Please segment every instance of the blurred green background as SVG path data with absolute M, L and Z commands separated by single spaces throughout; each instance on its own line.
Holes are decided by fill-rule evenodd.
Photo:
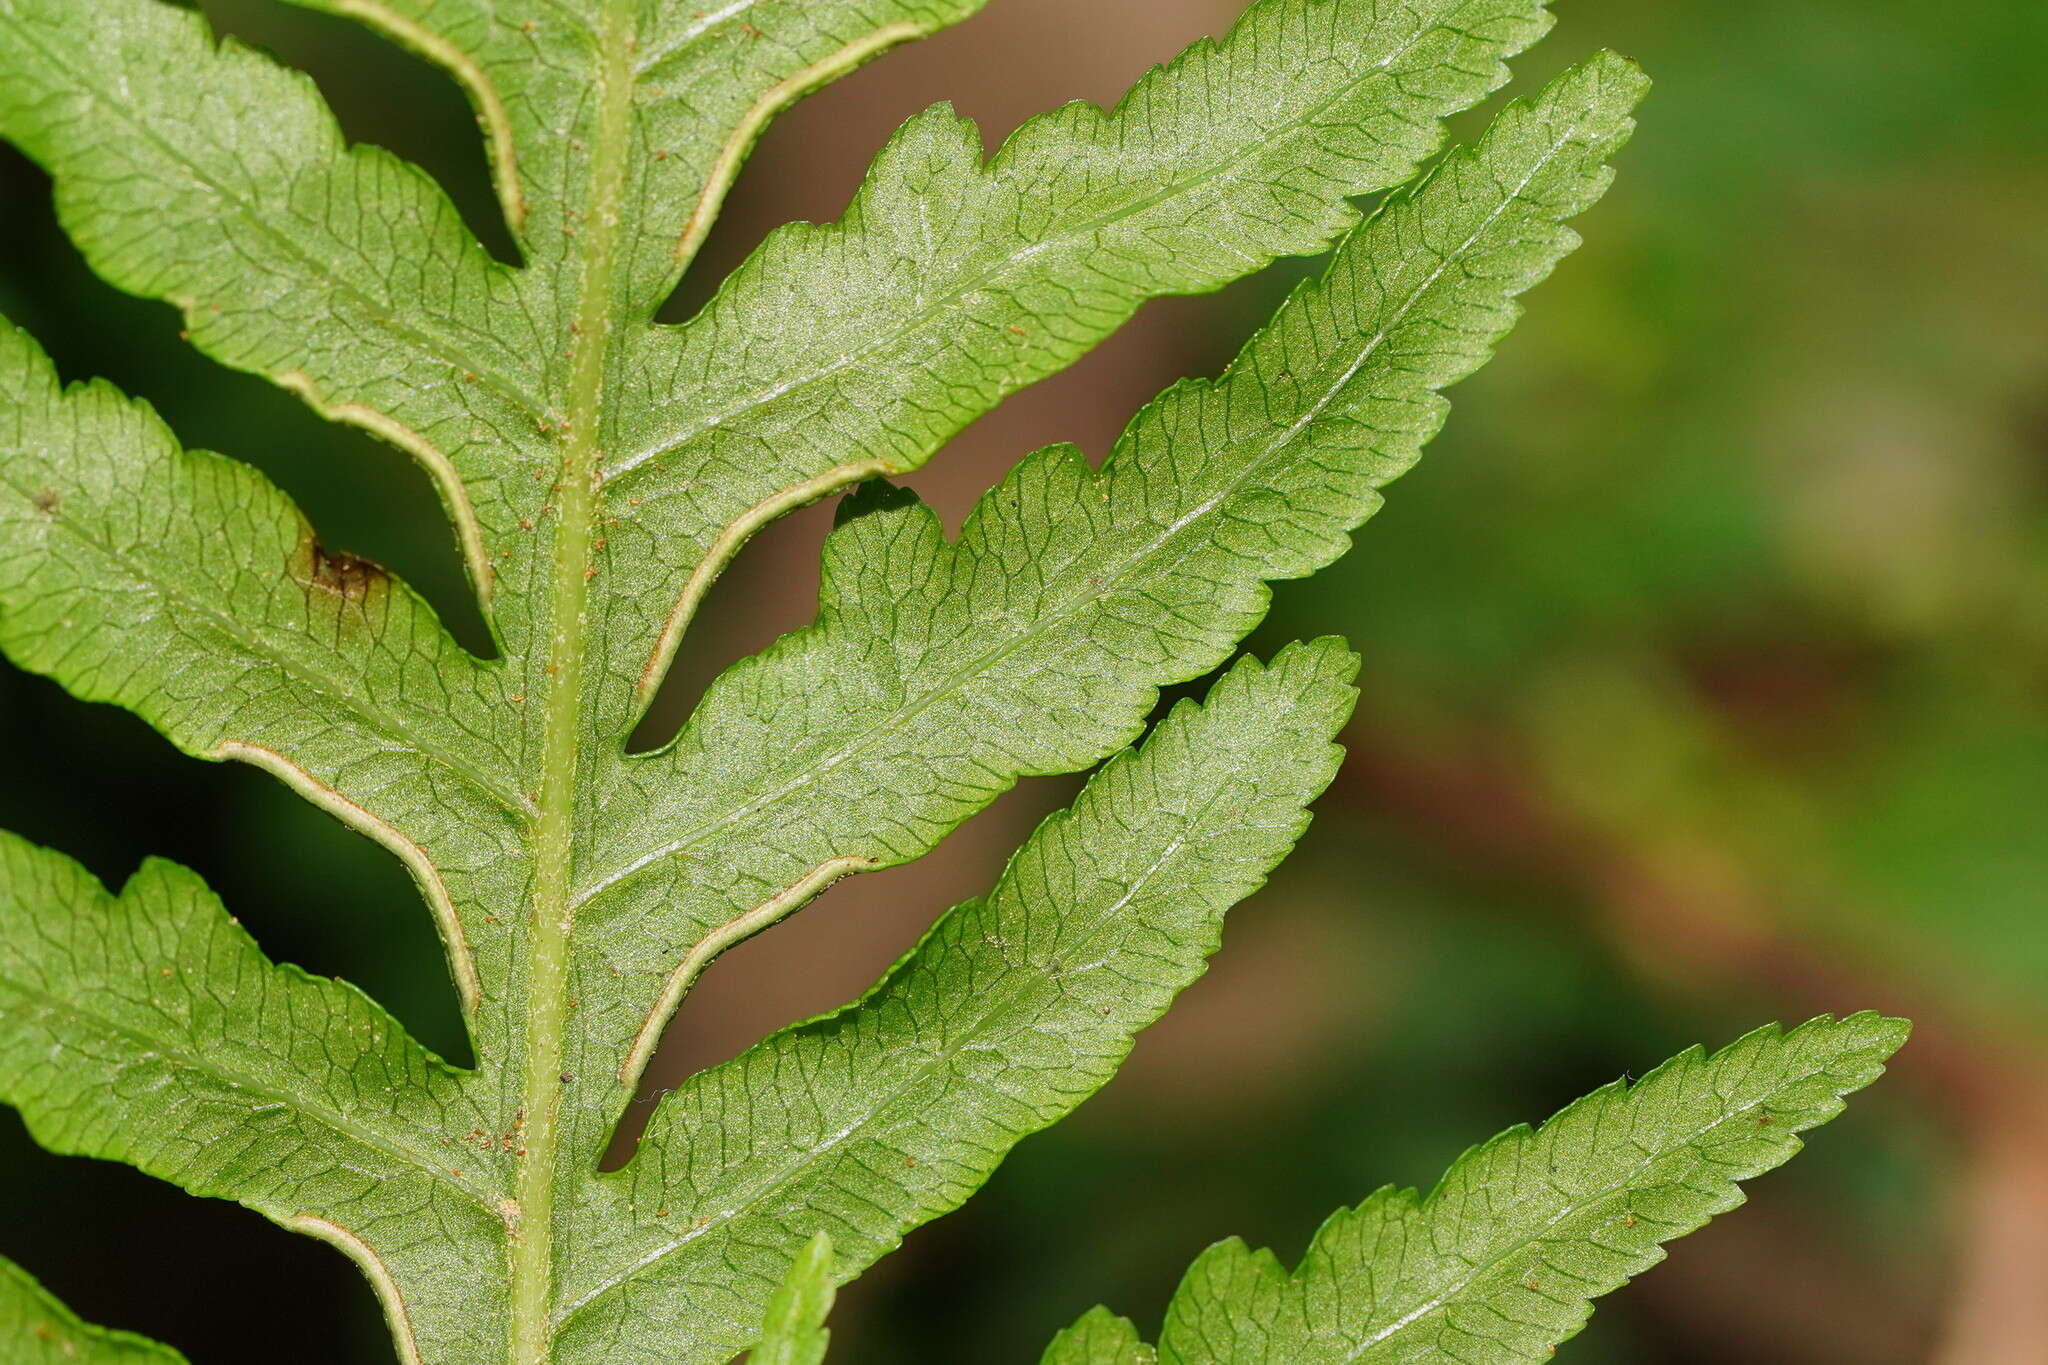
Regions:
M 1719 1043 L 1767 1019 L 1871 1007 L 1912 1014 L 1921 1030 L 1889 1079 L 1752 1199 L 1605 1306 L 1563 1357 L 1580 1362 L 2012 1365 L 2048 1361 L 2048 835 L 2048 124 L 2039 75 L 2048 10 L 1996 0 L 1572 0 L 1515 90 L 1604 44 L 1641 59 L 1659 81 L 1617 187 L 1493 367 L 1455 392 L 1451 425 L 1339 567 L 1283 590 L 1255 646 L 1340 631 L 1366 656 L 1365 695 L 1344 772 L 1298 856 L 1235 917 L 1224 955 L 1109 1089 L 1060 1129 L 1025 1142 L 980 1199 L 921 1234 L 842 1298 L 837 1361 L 1028 1362 L 1055 1328 L 1100 1299 L 1151 1327 L 1187 1260 L 1230 1232 L 1297 1256 L 1321 1215 L 1387 1181 L 1428 1184 L 1462 1147 L 1698 1040 Z M 148 853 L 198 867 L 274 955 L 361 983 L 444 1053 L 464 1052 L 428 921 L 398 866 L 251 770 L 186 761 L 132 718 L 0 666 L 0 822 L 120 880 Z M 333 1251 L 113 1165 L 41 1154 L 0 1114 L 4 1246 L 86 1316 L 168 1339 L 203 1364 L 388 1360 L 371 1297 Z M 259 464 L 303 503 L 327 541 L 376 557 L 421 586 L 468 642 L 482 638 L 428 484 L 402 457 L 182 348 L 170 308 L 122 297 L 90 277 L 55 223 L 40 173 L 0 146 L 0 311 L 38 335 L 71 378 L 102 375 L 157 404 L 185 439 Z M 876 65 L 802 106 L 770 133 L 672 316 L 683 317 L 776 221 L 836 216 L 886 131 L 923 104 L 950 97 L 996 140 L 1029 113 L 1069 98 L 1111 99 L 1148 66 L 1233 17 L 1232 0 L 993 0 L 983 18 Z M 1034 783 L 970 825 L 927 864 L 852 883 L 719 965 L 677 1022 L 656 1081 L 734 1052 L 773 1026 L 850 997 L 947 903 L 984 886 L 1006 851 L 1071 784 Z M 913 482 L 952 519 L 1026 449 L 1067 438 L 1100 455 L 1134 407 L 1180 373 L 1213 372 L 1311 263 L 1294 263 L 1208 299 L 1160 301 L 1091 360 L 988 417 Z M 469 113 L 447 81 L 348 25 L 265 0 L 207 0 L 216 22 L 315 74 L 353 137 L 390 146 L 440 175 L 488 244 L 505 255 Z M 809 616 L 823 510 L 764 535 L 720 592 L 663 708 L 672 726 L 716 669 Z

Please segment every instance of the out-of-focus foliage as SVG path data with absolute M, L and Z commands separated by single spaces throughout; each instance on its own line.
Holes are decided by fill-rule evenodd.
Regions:
M 2040 109 L 2019 53 L 2048 38 L 2048 18 L 2020 7 L 1968 3 L 1944 11 L 1798 0 L 1725 6 L 1575 6 L 1571 22 L 1615 27 L 1620 48 L 1656 63 L 1655 145 L 1610 230 L 1464 405 L 1444 441 L 1455 454 L 1402 486 L 1409 505 L 1332 578 L 1292 599 L 1301 619 L 1346 600 L 1371 668 L 1404 704 L 1503 726 L 1536 746 L 1564 798 L 1631 840 L 1701 842 L 1768 874 L 1780 908 L 1852 951 L 1875 955 L 1979 1006 L 2048 1025 L 2047 841 L 2038 834 L 2048 792 L 2048 240 L 2048 167 L 2035 144 Z
M 1573 0 L 1549 61 L 1609 42 L 1658 74 L 1622 192 L 1491 369 L 1462 388 L 1450 427 L 1340 568 L 1284 591 L 1265 640 L 1340 630 L 1367 659 L 1354 765 L 1382 746 L 1410 778 L 1478 746 L 1547 814 L 1711 891 L 1739 882 L 1751 909 L 1874 979 L 1902 982 L 2027 1054 L 2043 1050 L 2048 777 L 2048 189 L 2037 86 L 2048 12 L 2003 0 Z M 1024 1144 L 975 1205 L 922 1234 L 836 1310 L 834 1352 L 849 1363 L 986 1357 L 986 1343 L 1039 1343 L 1091 1301 L 1161 1305 L 1193 1253 L 1226 1228 L 1295 1261 L 1335 1190 L 1428 1181 L 1470 1140 L 1676 1050 L 1778 1013 L 1920 1004 L 1857 992 L 1785 1001 L 1773 980 L 1640 972 L 1586 875 L 1545 873 L 1547 853 L 1500 860 L 1375 788 L 1325 808 L 1290 869 L 1241 913 L 1217 967 L 1106 1093 L 1058 1131 Z M 1967 1250 L 1936 1198 L 1970 1173 L 1947 1111 L 1896 1089 L 1837 1122 L 1790 1189 L 1764 1179 L 1744 1216 L 1690 1238 L 1686 1255 L 1608 1303 L 1568 1350 L 1581 1365 L 1769 1360 L 1794 1365 L 1924 1362 Z M 441 1051 L 460 1046 L 431 937 L 403 872 L 246 771 L 194 767 L 128 719 L 11 672 L 0 677 L 0 825 L 66 848 L 117 883 L 148 853 L 192 864 L 246 914 L 274 956 L 356 979 Z M 0 166 L 0 238 L 11 258 L 0 309 L 47 342 L 68 377 L 101 373 L 157 404 L 188 442 L 263 463 L 340 543 L 393 566 L 448 612 L 463 596 L 430 490 L 395 453 L 316 422 L 260 383 L 222 374 L 178 343 L 174 315 L 96 285 L 53 225 L 45 187 L 9 153 Z M 0 1192 L 47 1283 L 82 1314 L 189 1343 L 196 1361 L 268 1360 L 264 1344 L 223 1338 L 206 1299 L 230 1279 L 313 1339 L 309 1365 L 341 1365 L 380 1349 L 375 1310 L 338 1257 L 116 1168 L 31 1152 L 8 1119 Z M 492 191 L 460 93 L 345 25 L 262 0 L 206 0 L 205 8 L 317 73 L 353 132 L 426 163 L 487 235 Z M 1068 17 L 1099 0 L 1016 0 L 790 116 L 791 128 L 846 125 L 920 60 L 935 78 L 872 119 L 882 131 L 948 90 L 1002 91 L 1079 62 Z M 1167 374 L 1228 357 L 1280 288 L 1265 279 L 1220 297 L 1168 340 Z M 749 185 L 802 179 L 791 145 L 770 139 L 738 190 L 729 261 L 789 211 L 747 218 Z M 1198 0 L 1145 0 L 1166 35 L 1119 67 L 1119 86 L 1230 10 Z M 1512 801 L 1454 789 L 1451 803 L 1506 841 L 1524 827 Z M 1115 385 L 1107 356 L 1053 398 Z M 810 583 L 790 581 L 791 624 L 808 614 Z M 167 1229 L 208 1256 L 166 1256 Z M 1161 381 L 1138 378 L 1116 420 Z

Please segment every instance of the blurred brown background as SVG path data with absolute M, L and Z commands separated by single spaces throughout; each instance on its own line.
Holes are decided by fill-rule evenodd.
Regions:
M 1514 90 L 1605 44 L 1640 58 L 1660 81 L 1617 187 L 1495 365 L 1456 392 L 1451 426 L 1338 568 L 1283 590 L 1254 646 L 1341 631 L 1367 659 L 1350 761 L 1298 856 L 1234 918 L 1225 953 L 1106 1091 L 1057 1131 L 1029 1140 L 967 1210 L 924 1231 L 841 1300 L 836 1361 L 1030 1361 L 1056 1327 L 1099 1299 L 1151 1326 L 1187 1260 L 1231 1232 L 1296 1256 L 1321 1216 L 1387 1181 L 1428 1184 L 1463 1146 L 1696 1041 L 1722 1042 L 1764 1020 L 1876 1006 L 1921 1025 L 1898 1068 L 1788 1170 L 1601 1310 L 1564 1355 L 1579 1362 L 2034 1365 L 2048 1360 L 2048 928 L 2048 187 L 2038 69 L 2048 12 L 1999 0 L 1574 0 Z M 463 1048 L 428 924 L 400 868 L 250 770 L 189 763 L 130 718 L 0 667 L 0 822 L 121 878 L 151 852 L 199 867 L 275 955 L 359 981 L 443 1052 Z M 83 1314 L 171 1340 L 200 1364 L 387 1359 L 371 1298 L 333 1252 L 115 1166 L 43 1155 L 0 1114 L 6 1245 Z M 0 310 L 41 337 L 71 377 L 101 374 L 159 404 L 186 440 L 257 462 L 300 499 L 328 539 L 394 566 L 479 640 L 429 487 L 401 457 L 179 347 L 170 309 L 120 297 L 91 278 L 55 226 L 40 175 L 0 147 Z M 1073 97 L 1108 102 L 1149 66 L 1234 17 L 1232 0 L 994 0 L 982 18 L 868 68 L 790 114 L 769 134 L 671 317 L 685 317 L 774 223 L 836 216 L 890 128 L 939 98 L 981 121 L 991 146 L 1026 116 Z M 1073 784 L 1027 783 L 922 864 L 850 883 L 718 965 L 688 1004 L 657 1063 L 659 1085 L 858 992 L 947 904 L 984 888 L 1008 850 Z M 1181 373 L 1214 372 L 1310 263 L 1291 263 L 1216 296 L 1156 302 L 1090 360 L 987 417 L 913 482 L 955 525 L 975 495 L 1037 444 L 1072 439 L 1099 457 L 1134 408 Z M 352 133 L 426 163 L 503 254 L 471 121 L 451 85 L 348 25 L 264 0 L 207 0 L 215 21 L 314 73 Z M 763 535 L 715 596 L 661 711 L 672 727 L 718 668 L 809 618 L 826 507 Z

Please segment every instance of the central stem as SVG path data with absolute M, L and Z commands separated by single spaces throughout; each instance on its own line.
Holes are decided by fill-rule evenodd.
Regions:
M 573 354 L 554 538 L 541 784 L 528 961 L 525 1070 L 522 1093 L 524 1151 L 518 1169 L 516 1231 L 511 1242 L 510 1365 L 547 1365 L 552 1356 L 556 1179 L 560 1162 L 573 921 L 571 902 L 575 808 L 582 742 L 588 595 L 602 456 L 604 390 L 612 320 L 632 88 L 630 18 L 617 0 L 611 0 L 604 15 L 597 120 L 592 136 L 588 211 L 573 236 L 581 268 L 570 348 Z

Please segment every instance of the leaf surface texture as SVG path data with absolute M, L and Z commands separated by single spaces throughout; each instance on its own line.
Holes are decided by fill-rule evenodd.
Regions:
M 435 480 L 497 649 L 469 655 L 410 588 L 319 538 L 284 494 L 244 464 L 182 446 L 145 404 L 100 383 L 67 386 L 30 337 L 0 327 L 0 650 L 86 699 L 129 707 L 192 756 L 253 763 L 402 859 L 437 921 L 477 1065 L 451 1069 L 353 988 L 269 961 L 191 871 L 153 860 L 113 892 L 60 854 L 0 835 L 0 1092 L 52 1149 L 121 1160 L 334 1244 L 367 1272 L 407 1365 L 720 1365 L 751 1345 L 762 1365 L 816 1365 L 832 1288 L 972 1193 L 1015 1142 L 1072 1111 L 1207 962 L 1226 914 L 1287 854 L 1336 766 L 1357 660 L 1330 639 L 1231 661 L 1279 581 L 1328 565 L 1443 421 L 1442 390 L 1478 368 L 1575 237 L 1564 224 L 1601 194 L 1643 81 L 1618 57 L 1581 65 L 1418 181 L 1448 117 L 1485 99 L 1550 20 L 1538 0 L 1258 0 L 1233 28 L 1146 75 L 1113 110 L 1076 103 L 1029 121 L 990 157 L 973 126 L 936 107 L 887 142 L 841 220 L 780 228 L 686 324 L 655 323 L 767 120 L 805 93 L 895 46 L 973 16 L 980 0 L 740 0 L 701 9 L 649 0 L 294 0 L 366 25 L 444 69 L 474 104 L 517 261 L 494 260 L 426 174 L 383 150 L 347 143 L 311 82 L 161 0 L 0 0 L 0 132 L 50 171 L 66 228 L 106 280 L 179 309 L 193 345 L 411 453 Z M 718 953 L 804 906 L 838 877 L 912 861 L 1021 778 L 1102 765 L 1077 799 L 1033 834 L 986 896 L 956 907 L 860 1001 L 779 1032 L 665 1097 L 634 1160 L 603 1174 L 598 1163 L 671 1013 Z M 928 508 L 878 477 L 912 470 L 1007 394 L 1069 366 L 1153 296 L 1197 292 L 1337 247 L 1221 377 L 1178 384 L 1139 414 L 1099 469 L 1066 446 L 1026 456 L 949 538 Z M 825 547 L 817 620 L 722 675 L 672 744 L 643 755 L 625 745 L 711 583 L 756 529 L 802 503 L 858 485 Z M 1054 1361 L 1149 1361 L 1130 1324 L 1097 1314 L 1061 1338 Z M 0 1326 L 41 1314 L 79 1343 L 170 1359 L 78 1325 L 17 1275 Z M 1218 673 L 1149 728 L 1161 691 Z
M 1537 1129 L 1515 1128 L 1463 1154 L 1430 1195 L 1389 1187 L 1326 1221 L 1291 1274 L 1272 1254 L 1232 1239 L 1211 1247 L 1191 1266 L 1169 1308 L 1156 1359 L 1163 1365 L 1392 1365 L 1395 1361 L 1471 1365 L 1538 1365 L 1584 1326 L 1593 1300 L 1664 1258 L 1663 1245 L 1742 1203 L 1738 1183 L 1773 1169 L 1801 1150 L 1799 1134 L 1837 1116 L 1847 1095 L 1875 1081 L 1908 1032 L 1904 1022 L 1866 1013 L 1839 1019 L 1824 1016 L 1789 1031 L 1763 1028 L 1710 1056 L 1695 1047 L 1633 1083 L 1617 1082 L 1569 1106 Z M 1098 1308 L 1053 1343 L 1043 1365 L 1125 1365 L 1145 1359 L 1128 1324 Z

